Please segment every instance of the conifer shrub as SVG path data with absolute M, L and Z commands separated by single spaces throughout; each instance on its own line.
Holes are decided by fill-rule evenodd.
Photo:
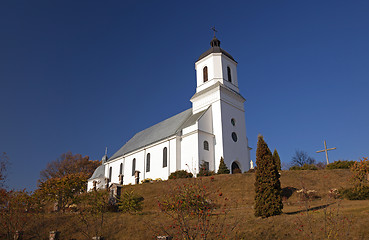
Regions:
M 118 209 L 123 212 L 134 213 L 141 211 L 142 211 L 143 208 L 142 205 L 144 198 L 141 196 L 137 195 L 132 191 L 125 191 L 118 200 Z
M 178 170 L 170 174 L 169 179 L 187 178 L 192 178 L 193 176 L 193 174 L 188 172 L 185 170 Z
M 355 161 L 339 160 L 338 161 L 334 161 L 334 162 L 327 165 L 326 168 L 327 169 L 350 169 L 355 163 Z
M 274 160 L 271 152 L 263 138 L 263 136 L 259 135 L 258 140 L 256 154 L 256 163 L 257 167 L 255 175 L 256 175 L 255 188 L 255 216 L 264 218 L 272 216 L 281 214 L 283 207 L 281 195 L 281 186 L 279 178 L 280 177 L 277 166 Z
M 318 167 L 314 164 L 305 164 L 302 166 L 294 166 L 290 167 L 289 171 L 290 170 L 318 170 Z
M 230 171 L 224 162 L 224 158 L 222 157 L 221 156 L 218 172 L 216 173 L 221 174 L 229 174 L 230 172 Z
M 278 153 L 276 149 L 275 149 L 273 153 L 273 158 L 277 166 L 277 169 L 280 170 L 281 170 L 281 161 Z

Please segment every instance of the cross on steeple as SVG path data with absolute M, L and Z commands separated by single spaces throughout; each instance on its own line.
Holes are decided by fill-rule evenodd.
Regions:
M 215 28 L 215 26 L 213 26 L 212 28 L 211 26 L 211 31 L 212 29 L 214 33 L 214 37 L 215 37 L 215 33 L 218 32 Z
M 328 163 L 329 165 L 328 155 L 328 151 L 331 150 L 335 150 L 336 148 L 337 147 L 327 149 L 326 142 L 326 140 L 324 140 L 324 149 L 322 150 L 316 151 L 317 153 L 324 152 L 325 152 L 326 156 L 327 165 Z

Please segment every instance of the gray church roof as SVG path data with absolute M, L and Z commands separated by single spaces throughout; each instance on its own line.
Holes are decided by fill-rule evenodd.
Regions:
M 136 134 L 108 160 L 109 161 L 141 148 L 169 137 L 174 135 L 181 130 L 196 123 L 196 122 L 206 110 L 196 114 L 192 115 L 192 108 L 189 109 L 163 121 Z
M 90 178 L 90 180 L 98 178 L 104 178 L 105 174 L 105 165 L 103 165 L 105 164 L 101 165 L 97 168 L 95 170 L 93 174 Z

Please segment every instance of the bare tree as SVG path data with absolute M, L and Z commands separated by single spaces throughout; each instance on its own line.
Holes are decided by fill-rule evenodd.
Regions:
M 315 164 L 315 159 L 311 157 L 307 154 L 307 152 L 300 150 L 296 150 L 291 162 L 292 164 L 292 166 L 298 166 L 302 167 L 305 164 Z
M 0 154 L 0 188 L 3 188 L 5 184 L 6 177 L 6 173 L 8 165 L 8 158 L 5 152 L 1 153 L 3 154 Z

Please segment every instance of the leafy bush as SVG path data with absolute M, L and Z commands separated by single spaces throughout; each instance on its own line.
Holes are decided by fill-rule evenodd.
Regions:
M 369 186 L 361 185 L 362 186 L 357 186 L 350 188 L 343 189 L 339 190 L 340 195 L 344 198 L 351 200 L 369 200 Z
M 355 162 L 351 168 L 351 170 L 353 173 L 353 179 L 355 183 L 360 185 L 365 183 L 369 181 L 369 159 L 367 158 L 363 158 L 362 160 Z
M 304 164 L 304 165 L 300 167 L 301 166 L 294 166 L 290 167 L 289 171 L 290 170 L 318 170 L 317 166 L 314 164 Z
M 144 179 L 140 182 L 143 183 L 153 183 L 153 179 L 149 178 L 145 178 L 147 179 Z
M 135 195 L 133 191 L 125 191 L 121 196 L 119 200 L 118 198 L 118 207 L 120 211 L 124 212 L 128 212 L 130 213 L 142 211 L 143 207 L 142 208 L 142 203 L 144 199 L 142 196 Z
M 167 221 L 160 226 L 155 227 L 157 230 L 156 236 L 163 234 L 173 236 L 177 239 L 225 239 L 229 232 L 233 231 L 235 226 L 232 227 L 233 221 L 227 219 L 227 214 L 229 210 L 228 205 L 228 199 L 224 196 L 222 192 L 214 191 L 215 188 L 207 188 L 199 179 L 195 179 L 189 184 L 177 185 L 170 188 L 170 192 L 164 196 L 158 203 L 160 212 L 166 215 L 171 221 L 169 227 L 167 226 L 168 222 Z M 158 219 L 158 223 L 160 223 L 160 219 Z
M 326 168 L 329 169 L 350 169 L 355 163 L 355 161 L 339 160 L 338 161 L 334 161 L 334 162 L 327 165 Z
M 202 162 L 200 165 L 200 170 L 198 174 L 197 175 L 198 177 L 203 176 L 210 176 L 215 175 L 215 172 L 213 171 L 208 170 L 208 167 L 206 166 L 206 162 Z
M 256 169 L 256 167 L 252 169 L 250 169 L 244 173 L 255 173 Z
M 193 176 L 193 174 L 188 172 L 184 170 L 178 170 L 170 174 L 169 179 L 187 178 L 192 178 Z

